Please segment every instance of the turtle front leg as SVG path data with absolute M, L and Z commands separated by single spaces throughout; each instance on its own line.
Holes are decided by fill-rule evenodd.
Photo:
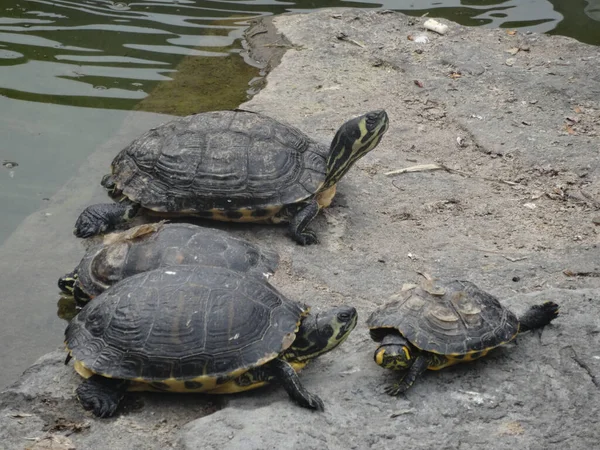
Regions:
M 307 391 L 302 384 L 294 368 L 287 362 L 281 359 L 277 358 L 263 366 L 257 367 L 246 373 L 241 377 L 249 376 L 248 380 L 255 382 L 278 382 L 286 391 L 292 400 L 302 407 L 323 411 L 324 407 L 322 400 L 317 396 Z
M 78 218 L 75 225 L 74 233 L 77 237 L 84 238 L 90 237 L 98 234 L 113 230 L 118 225 L 132 219 L 139 211 L 141 205 L 125 200 L 119 203 L 101 204 L 92 205 L 84 209 Z
M 112 416 L 115 412 L 128 387 L 129 382 L 125 380 L 106 378 L 98 375 L 95 375 L 85 380 L 76 390 L 77 397 L 84 409 L 92 411 L 95 416 L 104 418 Z
M 414 383 L 417 377 L 425 371 L 429 365 L 429 357 L 420 354 L 415 360 L 401 380 L 397 383 L 386 387 L 383 391 L 392 396 L 396 396 L 408 390 Z
M 309 245 L 319 242 L 314 231 L 308 228 L 308 226 L 317 215 L 320 209 L 319 205 L 316 199 L 313 199 L 295 214 L 290 220 L 289 229 L 291 236 L 299 245 Z

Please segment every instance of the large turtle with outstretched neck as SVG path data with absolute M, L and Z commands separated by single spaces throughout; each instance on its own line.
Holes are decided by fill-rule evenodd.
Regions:
M 223 267 L 245 273 L 268 277 L 274 273 L 279 259 L 277 253 L 236 237 L 225 231 L 183 223 L 166 223 L 162 222 L 144 224 L 119 233 L 112 233 L 105 235 L 100 243 L 89 248 L 76 268 L 59 279 L 58 286 L 64 293 L 73 295 L 78 304 L 85 303 L 115 283 L 131 275 L 161 267 L 190 264 Z
M 303 245 L 318 242 L 315 233 L 308 226 L 322 208 L 329 206 L 336 192 L 336 184 L 357 160 L 377 146 L 388 127 L 388 116 L 384 110 L 373 111 L 344 123 L 337 132 L 330 146 L 320 144 L 296 128 L 259 113 L 240 110 L 201 113 L 172 121 L 149 131 L 120 152 L 113 160 L 110 174 L 104 176 L 101 183 L 118 203 L 90 205 L 81 213 L 75 224 L 75 235 L 83 238 L 106 232 L 131 219 L 143 208 L 163 216 L 195 216 L 223 221 L 276 223 L 289 222 L 289 231 L 293 239 Z
M 380 344 L 374 354 L 375 362 L 384 368 L 403 372 L 398 382 L 385 388 L 385 392 L 391 395 L 397 395 L 409 389 L 421 373 L 428 369 L 437 370 L 459 363 L 472 361 L 484 356 L 493 349 L 512 340 L 520 333 L 544 327 L 558 316 L 559 306 L 551 301 L 532 306 L 518 318 L 494 297 L 470 282 L 457 280 L 448 282 L 428 280 L 420 286 L 413 286 L 400 294 L 399 298 L 385 304 L 373 312 L 367 321 L 372 338 Z
M 156 269 L 128 277 L 108 289 L 88 303 L 66 328 L 65 341 L 69 354 L 66 362 L 74 357 L 76 371 L 86 379 L 76 390 L 77 396 L 84 408 L 101 417 L 112 416 L 126 390 L 145 390 L 169 392 L 224 394 L 245 391 L 273 382 L 280 384 L 299 405 L 310 409 L 323 410 L 322 400 L 304 388 L 297 374 L 310 360 L 333 349 L 345 340 L 356 325 L 357 313 L 353 307 L 342 306 L 312 315 L 305 306 L 287 298 L 276 290 L 266 279 L 223 268 L 192 265 L 182 265 Z

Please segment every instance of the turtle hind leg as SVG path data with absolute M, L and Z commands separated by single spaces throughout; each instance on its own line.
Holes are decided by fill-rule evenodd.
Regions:
M 317 215 L 320 209 L 318 202 L 314 199 L 305 205 L 306 206 L 298 211 L 290 220 L 289 229 L 292 238 L 300 245 L 309 245 L 319 242 L 314 231 L 308 228 L 308 226 Z
M 308 392 L 301 383 L 297 373 L 291 365 L 282 359 L 277 358 L 263 366 L 257 367 L 251 370 L 251 377 L 253 381 L 278 382 L 286 391 L 292 400 L 302 407 L 323 411 L 324 407 L 322 400 L 317 396 Z
M 429 359 L 423 355 L 419 355 L 399 382 L 393 384 L 388 386 L 384 389 L 384 392 L 392 396 L 396 396 L 408 390 L 414 383 L 417 377 L 423 373 L 429 367 Z
M 558 316 L 559 309 L 559 305 L 553 302 L 545 302 L 545 303 L 533 306 L 519 318 L 519 332 L 524 332 L 543 327 L 547 325 Z
M 90 237 L 98 234 L 113 230 L 118 225 L 132 219 L 139 211 L 141 205 L 125 200 L 119 203 L 99 204 L 92 205 L 85 208 L 78 218 L 75 225 L 74 233 L 77 237 L 84 238 Z
M 78 399 L 84 409 L 92 411 L 95 416 L 100 417 L 109 417 L 114 414 L 127 389 L 129 382 L 124 380 L 108 378 L 97 375 L 93 375 L 77 387 L 76 394 Z

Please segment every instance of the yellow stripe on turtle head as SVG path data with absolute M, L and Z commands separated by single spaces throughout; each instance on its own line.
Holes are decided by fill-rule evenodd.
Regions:
M 381 347 L 380 348 L 375 354 L 375 358 L 374 358 L 377 365 L 382 366 L 383 364 L 383 360 L 385 352 L 385 348 Z

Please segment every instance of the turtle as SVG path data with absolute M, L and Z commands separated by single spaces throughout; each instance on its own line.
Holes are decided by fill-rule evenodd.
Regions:
M 117 203 L 97 204 L 86 207 L 75 222 L 74 235 L 85 238 L 111 230 L 135 217 L 142 209 L 163 216 L 191 216 L 222 221 L 276 223 L 289 223 L 290 236 L 301 245 L 317 243 L 316 233 L 308 227 L 321 208 L 329 206 L 336 192 L 336 184 L 355 162 L 378 145 L 390 122 L 384 110 L 373 111 L 348 121 L 339 128 L 329 147 L 319 143 L 296 128 L 259 113 L 239 109 L 200 113 L 175 120 L 152 129 L 120 151 L 111 163 L 111 172 L 102 178 L 101 184 Z
M 183 223 L 168 223 L 162 222 L 144 224 L 119 233 L 112 233 L 105 235 L 101 243 L 90 247 L 77 267 L 72 271 L 59 279 L 58 286 L 65 294 L 72 294 L 78 304 L 85 303 L 118 281 L 131 275 L 161 267 L 184 264 L 194 264 L 224 267 L 239 271 L 268 277 L 273 274 L 278 264 L 279 257 L 277 253 L 236 237 L 225 231 Z
M 297 373 L 312 359 L 335 348 L 346 339 L 357 323 L 357 310 L 350 306 L 340 306 L 315 314 L 310 314 L 310 308 L 281 294 L 265 279 L 225 268 L 196 265 L 182 265 L 160 268 L 130 276 L 113 285 L 88 303 L 66 328 L 65 342 L 68 353 L 65 365 L 73 357 L 75 370 L 85 379 L 76 389 L 77 398 L 83 407 L 99 417 L 108 417 L 114 414 L 126 390 L 142 390 L 169 392 L 224 394 L 241 392 L 274 382 L 279 383 L 296 403 L 309 409 L 324 410 L 323 401 L 303 386 Z
M 386 387 L 385 392 L 391 395 L 397 395 L 406 391 L 412 386 L 418 376 L 427 369 L 438 370 L 459 363 L 471 361 L 484 356 L 493 349 L 512 340 L 520 333 L 544 327 L 558 316 L 559 305 L 551 301 L 532 306 L 519 318 L 499 302 L 497 298 L 479 288 L 469 281 L 453 280 L 449 281 L 426 281 L 420 286 L 412 285 L 395 299 L 374 310 L 367 321 L 372 339 L 380 344 L 374 354 L 374 361 L 383 368 L 405 372 L 398 382 Z

